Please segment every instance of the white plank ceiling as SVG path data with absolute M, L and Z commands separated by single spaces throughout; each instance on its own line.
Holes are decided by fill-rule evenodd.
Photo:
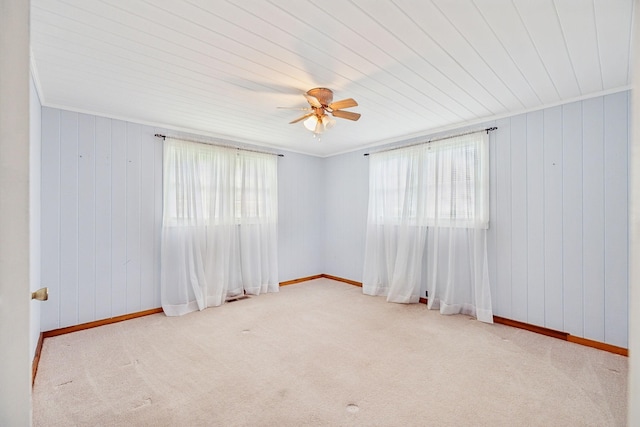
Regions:
M 630 88 L 630 52 L 633 0 L 333 0 L 315 1 L 293 0 L 32 0 L 32 66 L 43 105 L 137 122 L 208 137 L 323 156 L 406 139 L 573 100 Z M 357 123 L 341 119 L 318 140 L 300 124 L 287 123 L 305 112 L 275 108 L 309 106 L 301 93 L 316 86 L 332 88 L 335 100 L 353 97 L 360 105 L 349 110 L 363 114 Z

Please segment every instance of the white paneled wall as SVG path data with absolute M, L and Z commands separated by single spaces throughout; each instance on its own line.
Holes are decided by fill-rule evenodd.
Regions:
M 50 299 L 42 307 L 42 330 L 49 330 L 157 307 L 159 303 L 160 230 L 162 209 L 162 141 L 154 137 L 154 128 L 125 122 L 49 108 L 42 109 L 42 284 L 50 288 Z
M 364 151 L 358 151 L 338 156 L 330 157 L 325 159 L 326 182 L 324 190 L 326 195 L 325 238 L 324 245 L 325 261 L 323 273 L 356 281 L 362 281 L 367 214 L 368 206 L 369 164 L 368 158 L 363 156 Z
M 497 315 L 570 333 L 577 336 L 626 347 L 628 324 L 628 192 L 629 106 L 628 91 L 547 109 L 497 121 L 498 128 L 492 141 L 492 217 L 489 242 L 494 310 Z
M 577 336 L 626 347 L 628 326 L 628 206 L 629 92 L 614 94 L 511 117 L 485 124 L 499 126 L 491 135 L 491 220 L 488 243 L 492 296 L 495 315 L 570 333 Z M 326 198 L 327 208 L 325 273 L 362 281 L 365 226 L 368 197 L 368 166 L 361 151 L 327 158 L 327 181 Z
M 50 300 L 42 305 L 41 327 L 44 331 L 159 307 L 160 240 L 162 209 L 162 141 L 153 135 L 164 130 L 126 122 L 50 108 L 42 108 L 42 283 L 50 288 Z M 323 273 L 324 197 L 324 159 L 287 152 L 284 158 L 279 158 L 279 266 L 280 282 Z
M 281 282 L 324 273 L 323 266 L 324 253 L 323 249 L 325 205 L 324 189 L 325 185 L 324 159 L 295 153 L 286 153 L 285 158 L 279 158 L 278 167 L 278 204 L 279 210 L 278 239 L 279 261 L 279 278 Z

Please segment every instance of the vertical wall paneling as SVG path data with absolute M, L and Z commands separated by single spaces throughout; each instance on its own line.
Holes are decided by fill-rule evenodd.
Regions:
M 42 285 L 50 288 L 49 299 L 46 304 L 42 304 L 41 311 L 41 326 L 43 330 L 59 328 L 60 310 L 60 192 L 60 111 L 44 107 L 42 111 L 42 142 L 41 165 L 41 204 L 42 208 L 41 221 L 41 263 Z
M 544 287 L 545 327 L 557 330 L 563 330 L 563 298 L 562 249 L 563 245 L 562 210 L 563 189 L 562 182 L 563 151 L 562 130 L 562 107 L 555 107 L 544 110 L 544 144 L 543 149 L 544 173 L 544 215 L 543 219 L 544 229 Z
M 160 285 L 161 247 L 161 232 L 163 209 L 163 153 L 164 147 L 163 140 L 154 137 L 154 149 L 153 153 L 154 161 L 154 226 L 156 231 L 154 234 L 154 253 L 153 257 L 154 263 L 154 267 L 153 283 L 157 285 L 153 287 L 154 292 L 153 297 L 153 307 L 161 307 Z
M 140 154 L 141 145 L 140 136 L 140 125 L 127 123 L 126 129 L 127 133 L 126 138 L 127 147 L 126 166 L 126 257 L 125 263 L 127 296 L 126 301 L 126 313 L 140 311 L 141 304 L 140 285 L 140 246 L 141 242 L 140 203 L 141 196 L 140 189 L 140 165 L 141 161 Z
M 527 236 L 528 276 L 528 313 L 527 318 L 529 323 L 544 326 L 545 315 L 544 252 L 544 124 L 544 111 L 538 111 L 527 114 Z
M 127 186 L 127 122 L 115 120 L 112 123 L 112 139 L 111 144 L 112 150 L 111 191 L 112 213 L 112 279 L 111 283 L 112 309 L 111 317 L 126 314 L 127 300 Z
M 323 269 L 325 273 L 361 282 L 363 273 L 364 259 L 364 249 L 366 234 L 366 224 L 368 212 L 369 157 L 363 156 L 363 150 L 325 159 L 324 184 L 325 213 L 323 217 L 324 239 L 324 251 L 325 256 Z
M 563 122 L 563 166 L 562 193 L 563 197 L 562 220 L 562 234 L 563 239 L 562 252 L 564 331 L 577 336 L 583 336 L 583 238 L 582 234 L 583 214 L 583 190 L 582 103 L 572 103 L 563 106 L 562 118 Z
M 585 338 L 604 342 L 604 303 L 604 235 L 605 231 L 604 204 L 604 102 L 603 98 L 596 98 L 583 101 L 583 244 L 584 328 Z
M 143 310 L 156 307 L 154 292 L 155 285 L 154 278 L 154 271 L 155 265 L 154 258 L 155 252 L 154 247 L 156 230 L 154 226 L 155 210 L 155 191 L 141 191 L 147 189 L 153 188 L 155 177 L 155 170 L 154 166 L 155 158 L 154 144 L 157 139 L 152 134 L 140 132 L 139 137 L 140 153 L 146 153 L 139 157 L 140 168 L 139 175 L 139 200 L 139 215 L 138 219 L 140 228 L 139 252 L 140 256 L 140 273 L 139 277 L 140 285 L 140 293 L 139 309 Z
M 628 146 L 627 142 L 629 137 L 628 133 L 627 92 L 607 96 L 604 100 L 604 173 L 605 179 L 604 183 L 605 197 L 604 203 L 605 231 L 604 251 L 605 285 L 604 303 L 605 325 L 605 340 L 615 345 L 627 347 L 627 332 L 618 325 L 628 323 L 628 266 L 627 253 L 621 253 L 617 248 L 628 247 Z
M 78 280 L 78 135 L 78 114 L 62 111 L 60 118 L 60 190 L 61 194 L 60 205 L 60 326 L 64 327 L 77 324 L 79 307 L 78 292 L 79 285 Z
M 81 114 L 78 116 L 78 248 L 78 323 L 85 323 L 95 319 L 96 284 L 95 263 L 96 257 L 95 248 L 95 232 L 96 228 L 95 217 L 96 200 L 95 195 L 95 117 Z
M 288 196 L 291 192 L 295 184 L 294 182 L 288 182 L 284 181 L 285 169 L 292 172 L 294 165 L 288 157 L 285 164 L 284 158 L 278 158 L 278 242 L 278 257 L 279 263 L 278 268 L 280 281 L 284 281 L 293 279 L 294 272 L 282 261 L 291 255 L 288 250 L 293 239 L 293 218 L 295 214 L 292 210 L 292 206 L 288 209 L 284 209 L 284 205 L 289 205 Z
M 159 282 L 162 181 L 162 147 L 152 128 L 116 120 L 48 108 L 44 108 L 42 120 L 43 149 L 42 154 L 42 254 L 41 265 L 46 274 L 46 285 L 50 287 L 50 302 L 42 306 L 41 328 L 47 330 L 106 318 L 160 306 Z
M 112 275 L 112 192 L 112 137 L 111 120 L 96 116 L 95 123 L 95 190 L 96 194 L 95 207 L 95 271 L 96 275 L 95 312 L 96 319 L 104 319 L 112 316 L 112 295 L 111 291 Z
M 489 152 L 490 164 L 489 168 L 490 190 L 490 217 L 489 228 L 487 234 L 488 266 L 489 277 L 495 279 L 497 276 L 497 260 L 495 255 L 497 251 L 497 200 L 496 194 L 497 178 L 496 168 L 497 160 L 496 156 L 497 132 L 490 132 L 490 145 Z M 493 311 L 497 310 L 498 305 L 496 297 L 497 293 L 492 291 L 491 296 Z M 496 126 L 505 126 L 506 120 L 501 120 L 496 123 Z M 495 286 L 495 281 L 493 285 Z
M 278 159 L 278 239 L 279 281 L 285 281 L 323 273 L 323 247 L 324 225 L 323 220 L 325 211 L 323 159 L 319 158 L 292 153 L 287 153 L 285 157 Z
M 160 306 L 160 249 L 162 214 L 162 168 L 163 142 L 153 135 L 164 130 L 131 123 L 43 107 L 42 122 L 42 218 L 42 258 L 43 284 L 50 287 L 50 302 L 42 305 L 41 328 L 45 331 L 75 324 L 107 318 Z M 281 219 L 279 230 L 281 281 L 323 273 L 324 201 L 324 159 L 287 152 L 286 157 L 279 159 L 279 208 Z
M 511 317 L 512 256 L 511 233 L 511 220 L 512 216 L 511 209 L 511 147 L 509 135 L 510 127 L 509 123 L 501 123 L 505 132 L 496 135 L 495 149 L 496 153 L 496 175 L 497 179 L 496 186 L 496 252 L 496 275 L 494 288 L 496 295 L 496 309 L 501 310 L 507 317 Z
M 528 221 L 527 188 L 527 120 L 526 115 L 520 115 L 512 118 L 510 132 L 504 131 L 510 138 L 511 154 L 510 158 L 511 164 L 511 216 L 510 220 L 511 246 L 511 259 L 512 279 L 510 297 L 511 305 L 510 310 L 504 310 L 504 316 L 524 322 L 528 321 L 528 295 L 527 291 L 528 281 L 528 258 L 527 229 L 526 225 Z
M 495 124 L 499 129 L 492 134 L 490 154 L 491 204 L 491 222 L 488 235 L 489 267 L 494 314 L 571 333 L 575 335 L 626 347 L 628 286 L 628 219 L 627 215 L 629 123 L 628 118 L 628 92 L 573 103 L 498 120 Z M 367 200 L 359 197 L 359 187 L 343 183 L 357 167 L 356 160 L 346 154 L 327 159 L 327 235 L 325 271 L 339 271 L 342 265 L 359 262 L 359 257 L 341 251 L 339 261 L 329 254 L 338 247 L 349 247 L 352 253 L 364 253 L 364 242 L 359 248 L 359 232 L 331 234 L 333 229 L 345 231 L 347 223 L 357 231 L 349 214 L 333 213 L 347 206 L 349 211 L 366 210 Z

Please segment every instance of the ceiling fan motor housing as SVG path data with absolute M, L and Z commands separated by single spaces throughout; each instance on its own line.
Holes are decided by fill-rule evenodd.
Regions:
M 307 94 L 316 98 L 325 108 L 333 102 L 333 93 L 330 89 L 326 88 L 314 88 L 307 91 Z

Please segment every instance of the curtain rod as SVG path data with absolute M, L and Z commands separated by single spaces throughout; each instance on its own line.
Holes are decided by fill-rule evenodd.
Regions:
M 167 138 L 185 141 L 190 142 L 203 144 L 233 149 L 250 152 L 265 154 L 272 155 L 280 157 L 284 157 L 284 154 L 281 154 L 269 152 L 250 149 L 220 144 L 211 143 L 187 138 L 167 136 L 162 134 L 157 134 L 153 135 L 164 140 Z
M 438 141 L 449 139 L 461 136 L 468 135 L 481 132 L 487 132 L 487 135 L 491 131 L 497 130 L 497 127 L 491 127 L 487 128 L 458 134 L 448 136 L 434 139 L 423 142 L 416 143 L 387 149 L 374 152 L 375 153 L 365 153 L 364 156 L 368 156 L 371 154 L 386 152 L 416 146 Z

